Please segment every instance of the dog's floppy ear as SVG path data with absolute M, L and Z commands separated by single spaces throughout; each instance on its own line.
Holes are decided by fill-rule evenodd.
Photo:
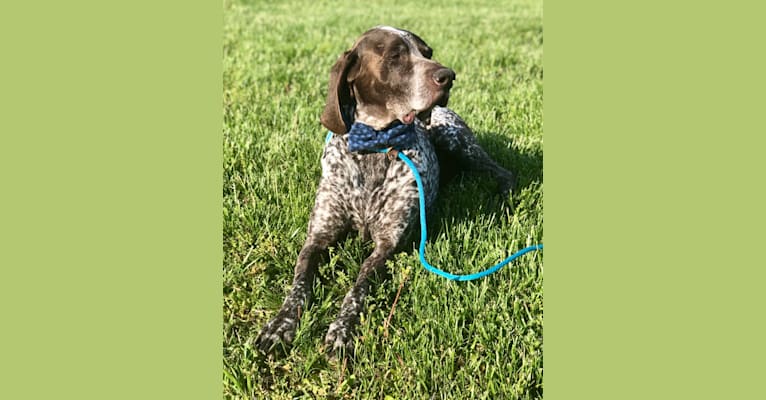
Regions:
M 320 119 L 322 124 L 331 131 L 337 134 L 345 134 L 353 123 L 355 103 L 350 85 L 358 68 L 357 64 L 358 58 L 356 52 L 353 48 L 341 55 L 331 70 L 326 104 Z

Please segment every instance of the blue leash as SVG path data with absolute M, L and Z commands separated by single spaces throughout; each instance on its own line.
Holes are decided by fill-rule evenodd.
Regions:
M 415 179 L 418 188 L 419 198 L 419 210 L 421 230 L 421 235 L 419 247 L 419 258 L 421 263 L 426 270 L 445 278 L 456 281 L 469 281 L 478 279 L 494 273 L 515 259 L 527 253 L 544 249 L 542 244 L 533 245 L 520 250 L 494 266 L 483 271 L 466 275 L 458 275 L 447 272 L 432 266 L 425 258 L 425 250 L 427 231 L 426 232 L 425 199 L 421 177 L 414 163 L 405 155 L 403 151 L 398 151 L 397 155 L 411 170 Z M 325 143 L 329 142 L 333 134 L 332 132 L 328 132 Z M 388 153 L 390 148 L 377 150 L 381 153 Z

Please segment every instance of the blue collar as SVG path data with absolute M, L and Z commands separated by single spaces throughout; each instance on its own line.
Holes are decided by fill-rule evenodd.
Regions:
M 414 144 L 416 137 L 416 132 L 414 128 L 414 123 L 405 125 L 396 120 L 392 125 L 380 131 L 375 130 L 371 126 L 358 122 L 353 123 L 348 133 L 348 151 L 354 152 L 376 151 L 382 149 L 391 147 L 399 149 L 399 150 L 410 147 Z

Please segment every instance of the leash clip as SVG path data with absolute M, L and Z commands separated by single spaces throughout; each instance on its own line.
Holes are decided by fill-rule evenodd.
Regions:
M 397 158 L 399 154 L 399 150 L 396 149 L 392 147 L 387 149 L 386 154 L 389 161 L 395 161 Z

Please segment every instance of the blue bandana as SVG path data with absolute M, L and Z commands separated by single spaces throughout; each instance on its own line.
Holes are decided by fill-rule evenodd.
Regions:
M 348 148 L 350 152 L 371 151 L 375 151 L 386 148 L 393 147 L 399 149 L 408 148 L 414 144 L 416 137 L 416 133 L 414 128 L 414 124 L 405 125 L 396 120 L 392 125 L 385 129 L 380 131 L 376 131 L 370 126 L 356 121 L 351 127 L 348 133 Z

